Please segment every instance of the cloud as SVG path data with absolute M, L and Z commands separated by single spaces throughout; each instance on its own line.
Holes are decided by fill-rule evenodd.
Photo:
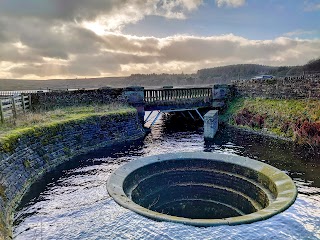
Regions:
M 254 63 L 270 65 L 293 65 L 304 64 L 309 60 L 320 56 L 320 40 L 293 39 L 286 37 L 282 37 L 270 40 L 252 40 L 231 34 L 226 35 L 205 37 L 180 35 L 172 36 L 163 38 L 131 36 L 118 33 L 110 33 L 100 36 L 88 30 L 75 25 L 63 25 L 48 29 L 45 32 L 35 31 L 28 36 L 29 28 L 23 29 L 19 27 L 20 41 L 10 45 L 6 44 L 0 45 L 1 56 L 0 61 L 11 63 L 11 67 L 7 67 L 0 73 L 0 77 L 29 78 L 62 78 L 112 76 L 129 75 L 133 73 L 160 73 L 164 72 L 173 73 L 191 73 L 201 68 L 240 63 Z M 16 28 L 20 25 L 16 23 Z M 50 44 L 49 48 L 46 43 Z
M 283 34 L 283 36 L 292 37 L 294 36 L 309 35 L 317 34 L 318 31 L 315 30 L 309 31 L 299 29 L 294 31 L 288 32 Z
M 320 1 L 318 0 L 304 0 L 304 10 L 308 12 L 315 11 L 319 11 L 320 9 Z
M 231 34 L 225 35 L 204 37 L 187 35 L 176 35 L 162 38 L 152 37 L 142 37 L 127 35 L 120 32 L 123 26 L 136 22 L 149 15 L 156 15 L 168 18 L 182 19 L 186 17 L 188 12 L 195 10 L 202 4 L 202 0 L 108 0 L 93 0 L 89 1 L 81 0 L 27 0 L 1 0 L 0 5 L 0 78 L 68 78 L 130 75 L 132 73 L 160 73 L 164 72 L 173 73 L 191 73 L 201 68 L 218 66 L 239 63 L 254 63 L 276 65 L 292 65 L 303 64 L 309 60 L 320 56 L 320 40 L 291 39 L 289 34 L 285 37 L 267 40 L 253 40 Z M 221 1 L 216 1 L 218 5 L 235 7 L 245 3 L 245 1 Z
M 244 5 L 246 1 L 244 0 L 215 0 L 218 7 L 222 7 L 226 6 L 227 7 L 231 7 L 235 8 L 240 7 Z
M 41 19 L 45 21 L 54 23 L 61 22 L 76 23 L 83 24 L 87 26 L 91 26 L 95 24 L 102 29 L 108 31 L 120 31 L 126 24 L 135 23 L 141 20 L 146 16 L 151 15 L 155 15 L 173 19 L 185 19 L 187 13 L 196 9 L 202 4 L 202 0 L 115 0 L 92 0 L 88 1 L 84 0 L 34 0 L 4 0 L 0 2 L 0 16 L 6 17 L 17 18 Z

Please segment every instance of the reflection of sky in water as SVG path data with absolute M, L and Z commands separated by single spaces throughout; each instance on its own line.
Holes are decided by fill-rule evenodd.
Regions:
M 16 222 L 15 235 L 16 239 L 151 239 L 270 239 L 320 239 L 320 164 L 306 162 L 296 157 L 294 151 L 288 151 L 290 147 L 280 143 L 250 136 L 230 130 L 226 130 L 219 133 L 212 143 L 204 142 L 201 134 L 202 130 L 189 121 L 186 123 L 178 121 L 180 132 L 174 132 L 173 128 L 158 121 L 148 136 L 139 143 L 128 143 L 124 146 L 110 148 L 79 158 L 79 163 L 75 163 L 66 170 L 50 175 L 46 184 L 42 183 L 37 187 L 41 190 L 40 195 L 36 194 L 30 198 L 16 216 Z M 148 219 L 117 205 L 109 196 L 106 189 L 106 182 L 110 174 L 121 165 L 138 157 L 178 151 L 211 151 L 252 157 L 264 161 L 289 173 L 297 185 L 299 192 L 297 200 L 289 209 L 284 212 L 264 221 L 244 225 L 201 228 L 166 222 L 157 222 Z

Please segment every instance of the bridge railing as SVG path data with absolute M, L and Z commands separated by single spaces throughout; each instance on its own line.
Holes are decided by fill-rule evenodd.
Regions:
M 206 88 L 187 88 L 165 89 L 145 89 L 144 92 L 144 99 L 145 103 L 153 103 L 181 101 L 191 99 L 207 99 L 212 97 L 212 88 L 204 87 Z

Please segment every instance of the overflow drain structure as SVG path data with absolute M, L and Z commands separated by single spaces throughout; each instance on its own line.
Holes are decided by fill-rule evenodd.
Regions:
M 248 223 L 266 219 L 285 210 L 296 200 L 297 190 L 291 178 L 278 169 L 264 163 L 244 157 L 223 154 L 195 152 L 197 153 L 182 153 L 166 154 L 142 158 L 130 162 L 117 169 L 110 177 L 107 184 L 108 192 L 118 204 L 149 218 L 162 221 L 169 221 L 197 226 L 234 225 Z

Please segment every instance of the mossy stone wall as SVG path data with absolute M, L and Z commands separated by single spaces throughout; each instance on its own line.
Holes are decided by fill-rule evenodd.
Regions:
M 137 113 L 133 111 L 127 113 L 110 115 L 94 116 L 79 120 L 74 120 L 38 129 L 30 133 L 23 134 L 13 143 L 7 148 L 2 148 L 0 154 L 0 239 L 11 239 L 12 235 L 12 223 L 14 210 L 24 194 L 28 191 L 30 185 L 38 179 L 45 173 L 53 169 L 58 165 L 78 155 L 103 147 L 117 143 L 138 139 L 144 136 L 145 132 L 138 119 Z

